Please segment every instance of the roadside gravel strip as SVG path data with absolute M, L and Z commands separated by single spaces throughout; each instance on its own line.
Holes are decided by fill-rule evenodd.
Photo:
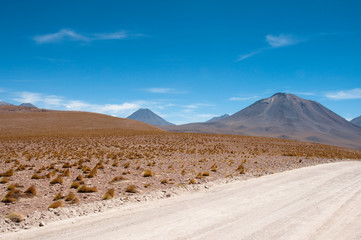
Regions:
M 281 239 L 348 239 L 361 239 L 361 161 L 352 161 L 326 164 L 298 169 L 252 179 L 213 186 L 209 189 L 160 200 L 147 202 L 134 203 L 104 212 L 81 217 L 53 222 L 41 228 L 35 228 L 18 232 L 7 233 L 0 235 L 0 239 L 44 239 L 48 240 L 81 239 L 185 239 Z

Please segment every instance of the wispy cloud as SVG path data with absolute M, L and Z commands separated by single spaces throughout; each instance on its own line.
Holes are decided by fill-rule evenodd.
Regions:
M 266 35 L 266 40 L 269 45 L 274 48 L 277 48 L 286 46 L 293 45 L 299 42 L 301 40 L 296 39 L 294 36 L 285 34 L 276 35 L 268 34 L 270 35 Z
M 89 42 L 99 40 L 118 40 L 125 39 L 133 37 L 136 37 L 145 36 L 141 34 L 129 34 L 128 32 L 124 31 L 120 31 L 108 33 L 79 33 L 74 30 L 70 29 L 61 29 L 61 30 L 55 33 L 46 34 L 42 35 L 37 35 L 32 38 L 36 43 L 40 44 L 57 43 L 66 41 Z
M 1 88 L 0 87 L 0 92 L 5 92 L 5 89 Z
M 152 93 L 169 93 L 174 91 L 174 89 L 170 88 L 146 88 L 148 89 L 144 89 L 144 91 Z
M 259 98 L 259 96 L 253 96 L 249 97 L 232 97 L 228 99 L 231 101 L 246 101 L 253 100 Z
M 20 103 L 28 102 L 36 105 L 39 104 L 42 108 L 62 109 L 78 111 L 85 111 L 101 113 L 108 114 L 120 114 L 122 115 L 129 114 L 133 111 L 141 107 L 144 103 L 140 101 L 132 102 L 127 102 L 119 104 L 94 104 L 79 100 L 68 100 L 61 96 L 41 94 L 42 93 L 24 92 L 19 92 L 15 93 L 16 97 L 13 100 Z
M 265 39 L 269 46 L 255 50 L 247 54 L 241 55 L 238 57 L 237 62 L 242 61 L 249 58 L 253 56 L 261 53 L 267 50 L 284 47 L 297 44 L 301 41 L 304 41 L 290 34 L 281 34 L 277 35 L 270 34 L 266 35 Z
M 354 88 L 354 89 L 339 91 L 326 93 L 325 96 L 326 97 L 333 100 L 342 100 L 357 99 L 361 99 L 361 88 Z

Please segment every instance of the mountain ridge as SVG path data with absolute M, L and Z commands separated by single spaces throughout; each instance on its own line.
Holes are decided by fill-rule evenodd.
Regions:
M 155 126 L 170 126 L 174 125 L 174 124 L 167 121 L 158 115 L 153 112 L 149 109 L 145 108 L 140 108 L 142 109 L 139 109 L 135 112 L 128 116 L 127 119 L 130 119 L 139 121 Z
M 218 121 L 202 123 L 193 123 L 182 125 L 162 128 L 170 131 L 183 132 L 214 133 L 223 134 L 233 134 L 259 136 L 282 138 L 328 144 L 361 149 L 361 129 L 325 107 L 316 101 L 304 99 L 292 94 L 282 93 L 277 93 L 268 98 L 262 99 L 239 111 L 226 118 L 222 119 Z

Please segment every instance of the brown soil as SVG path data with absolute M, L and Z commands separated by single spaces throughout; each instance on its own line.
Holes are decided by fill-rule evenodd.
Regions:
M 8 176 L 9 182 L 0 185 L 0 195 L 2 199 L 10 191 L 6 188 L 11 184 L 17 184 L 19 198 L 12 203 L 6 202 L 0 202 L 0 217 L 15 211 L 27 215 L 36 211 L 45 211 L 59 192 L 65 197 L 72 191 L 80 201 L 78 204 L 100 201 L 107 190 L 113 188 L 115 197 L 127 198 L 135 193 L 126 190 L 128 186 L 134 185 L 136 194 L 142 194 L 153 191 L 191 184 L 191 182 L 200 183 L 233 176 L 239 176 L 243 173 L 248 176 L 259 176 L 294 168 L 328 162 L 350 159 L 361 159 L 361 151 L 324 145 L 269 138 L 222 135 L 158 133 L 149 134 L 134 133 L 102 136 L 52 137 L 29 137 L 2 139 L 0 147 L 0 168 L 3 175 L 9 170 L 14 170 L 14 176 Z M 81 193 L 70 186 L 75 182 L 98 190 Z M 38 194 L 33 197 L 22 193 L 33 184 Z M 37 174 L 40 179 L 32 179 L 33 174 Z M 61 180 L 51 183 L 58 175 Z M 72 205 L 70 201 L 64 201 L 66 206 Z M 116 181 L 111 182 L 114 177 L 121 177 Z

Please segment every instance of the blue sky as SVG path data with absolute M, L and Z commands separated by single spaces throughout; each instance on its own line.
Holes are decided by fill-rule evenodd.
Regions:
M 3 0 L 0 9 L 0 99 L 13 104 L 29 102 L 43 108 L 90 111 L 125 117 L 139 108 L 149 108 L 168 120 L 176 124 L 207 120 L 212 117 L 226 113 L 232 114 L 260 99 L 268 97 L 277 92 L 293 93 L 301 97 L 317 101 L 349 120 L 361 114 L 361 2 L 356 0 L 342 1 L 210 1 L 121 1 L 35 1 L 17 1 Z

